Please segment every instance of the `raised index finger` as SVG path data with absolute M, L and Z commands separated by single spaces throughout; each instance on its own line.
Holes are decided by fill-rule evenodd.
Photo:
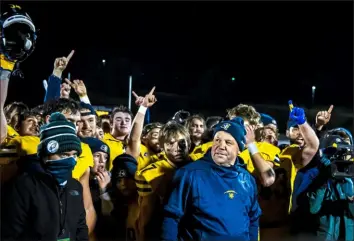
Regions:
M 328 110 L 328 112 L 330 115 L 333 110 L 334 106 L 332 105 L 331 105 Z
M 73 83 L 69 80 L 70 79 L 65 78 L 65 82 L 71 86 L 72 86 Z
M 149 93 L 149 95 L 152 95 L 154 92 L 156 87 L 154 86 Z
M 68 63 L 73 56 L 75 52 L 73 49 L 67 57 L 67 58 Z
M 137 100 L 139 97 L 133 90 L 132 93 Z

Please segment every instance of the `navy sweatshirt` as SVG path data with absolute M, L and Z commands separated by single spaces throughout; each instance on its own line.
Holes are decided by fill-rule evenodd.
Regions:
M 240 164 L 230 167 L 222 167 L 215 164 L 209 152 L 202 159 L 187 165 L 181 168 L 176 172 L 172 185 L 172 192 L 164 209 L 164 216 L 161 239 L 166 240 L 223 240 L 221 241 L 234 240 L 251 241 L 258 240 L 260 209 L 257 198 L 257 187 L 254 179 L 248 171 L 243 168 Z

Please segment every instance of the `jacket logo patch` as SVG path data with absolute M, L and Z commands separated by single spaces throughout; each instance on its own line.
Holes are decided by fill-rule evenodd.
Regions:
M 229 199 L 233 199 L 235 196 L 235 194 L 238 194 L 236 192 L 232 190 L 229 190 L 227 191 L 223 194 L 227 194 L 229 198 Z
M 79 196 L 79 192 L 75 190 L 71 190 L 69 191 L 70 195 L 75 196 Z

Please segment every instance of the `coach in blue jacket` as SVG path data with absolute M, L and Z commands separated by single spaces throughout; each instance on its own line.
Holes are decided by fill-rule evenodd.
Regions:
M 261 212 L 257 199 L 257 187 L 254 179 L 251 175 L 238 161 L 237 154 L 244 149 L 246 132 L 242 118 L 234 118 L 236 119 L 219 123 L 215 128 L 213 144 L 210 152 L 205 155 L 202 159 L 187 165 L 179 169 L 176 173 L 173 182 L 172 191 L 167 204 L 164 209 L 164 218 L 161 239 L 170 241 L 183 240 L 188 240 L 253 241 L 258 240 L 259 223 L 259 219 Z

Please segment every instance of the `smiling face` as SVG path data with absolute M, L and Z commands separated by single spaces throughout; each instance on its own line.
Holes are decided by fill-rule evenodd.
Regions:
M 125 112 L 116 112 L 113 118 L 113 123 L 112 123 L 114 131 L 119 135 L 121 136 L 125 136 L 129 134 L 131 130 L 132 119 L 130 114 Z
M 300 127 L 294 126 L 296 127 L 289 127 L 291 128 L 287 131 L 287 135 L 290 140 L 290 143 L 300 145 L 298 146 L 302 147 L 306 144 L 303 137 L 301 132 L 299 128 Z
M 81 115 L 81 119 L 78 132 L 78 136 L 83 137 L 95 137 L 96 133 L 96 116 L 94 115 Z
M 230 166 L 234 164 L 236 160 L 239 149 L 238 145 L 235 139 L 228 133 L 223 131 L 218 131 L 214 137 L 213 144 L 211 151 L 211 154 L 214 161 L 217 165 L 224 166 Z
M 39 132 L 39 127 L 37 118 L 34 116 L 30 116 L 21 122 L 21 124 L 19 130 L 19 134 L 22 136 L 38 136 Z

